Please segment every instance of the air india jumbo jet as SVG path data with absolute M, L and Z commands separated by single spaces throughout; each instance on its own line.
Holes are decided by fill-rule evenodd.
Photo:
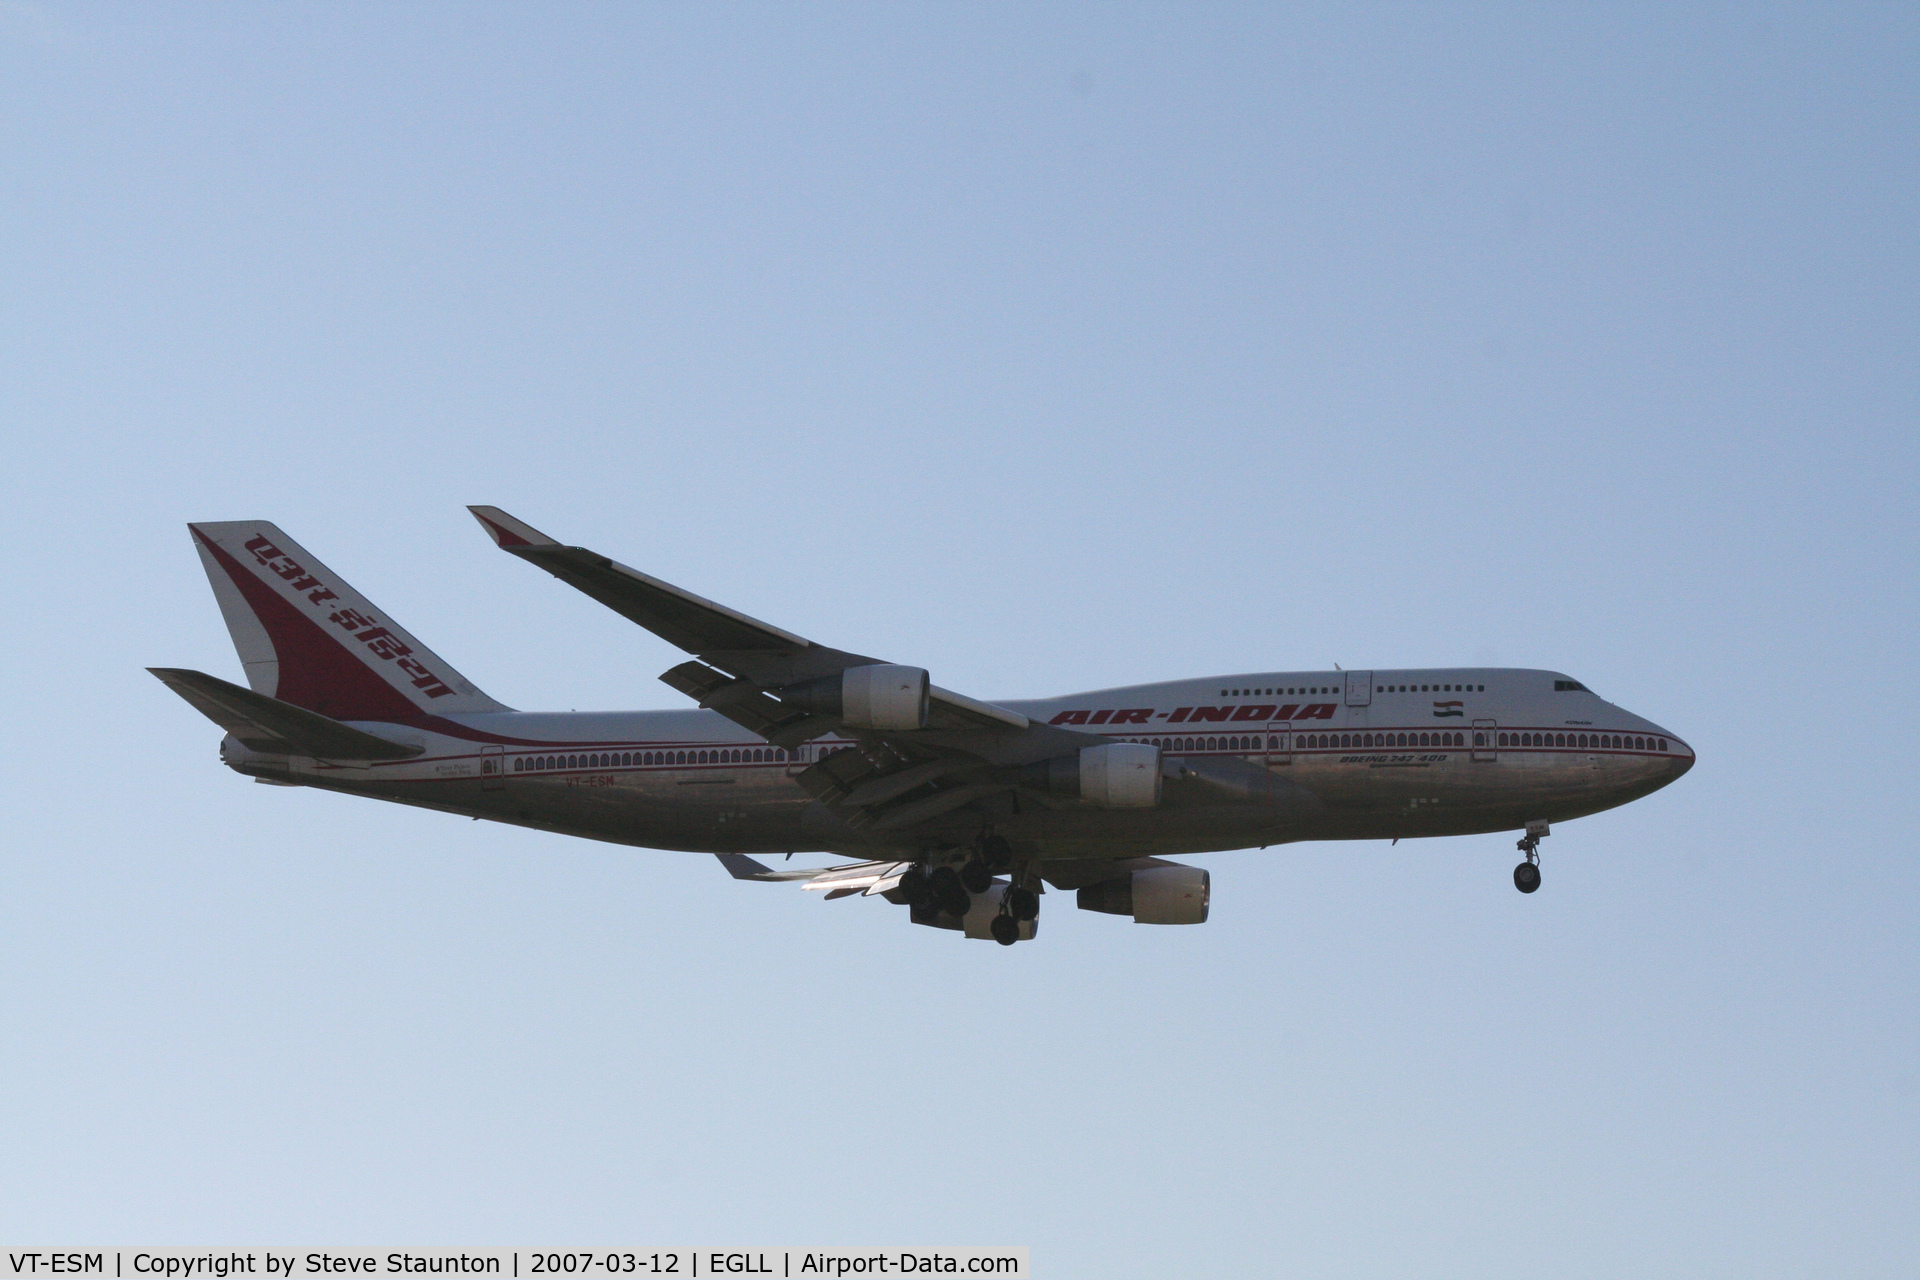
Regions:
M 243 520 L 189 525 L 247 676 L 247 688 L 196 671 L 156 667 L 152 673 L 225 730 L 222 761 L 259 782 L 321 788 L 626 845 L 713 853 L 736 879 L 797 882 L 832 899 L 859 894 L 909 908 L 910 921 L 1008 945 L 1033 937 L 1045 889 L 1075 892 L 1078 907 L 1151 924 L 1200 924 L 1209 915 L 1209 872 L 1162 857 L 1311 840 L 1392 839 L 1521 830 L 1514 885 L 1525 894 L 1540 886 L 1538 846 L 1551 824 L 1626 804 L 1682 776 L 1695 758 L 1682 740 L 1553 671 L 1493 668 L 1255 673 L 1124 687 L 1037 701 L 986 702 L 930 684 L 928 671 L 829 648 L 539 532 L 495 507 L 470 508 L 500 548 L 539 567 L 693 656 L 660 677 L 699 710 L 586 713 L 517 712 L 491 699 L 271 523 Z M 825 868 L 772 868 L 750 855 L 819 851 L 859 859 Z

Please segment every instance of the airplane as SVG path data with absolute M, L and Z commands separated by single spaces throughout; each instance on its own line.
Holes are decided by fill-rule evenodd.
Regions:
M 834 649 L 705 599 L 582 547 L 565 545 L 490 505 L 469 508 L 499 548 L 538 567 L 691 655 L 659 677 L 699 709 L 562 713 L 513 711 L 485 694 L 273 524 L 255 520 L 188 525 L 248 679 L 246 688 L 192 669 L 149 670 L 225 731 L 221 761 L 260 783 L 314 787 L 623 845 L 711 853 L 738 880 L 797 883 L 829 900 L 859 895 L 907 907 L 909 921 L 1007 945 L 1034 938 L 1042 894 L 1071 891 L 1079 908 L 1151 924 L 1202 924 L 1210 915 L 1210 872 L 1167 857 L 1320 840 L 1389 840 L 1521 831 L 1514 886 L 1529 895 L 1540 887 L 1539 845 L 1553 824 L 1620 806 L 1666 786 L 1693 767 L 1694 751 L 1672 732 L 1607 702 L 1562 672 L 1507 668 L 1275 671 L 1119 687 L 1038 700 L 985 701 L 932 685 L 927 670 Z M 830 867 L 772 868 L 755 856 L 801 852 L 856 858 Z

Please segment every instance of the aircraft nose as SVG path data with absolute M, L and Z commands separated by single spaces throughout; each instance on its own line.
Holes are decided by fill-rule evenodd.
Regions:
M 1696 761 L 1693 749 L 1683 742 L 1668 736 L 1674 752 L 1666 760 L 1668 771 L 1667 782 L 1675 781 L 1691 769 Z

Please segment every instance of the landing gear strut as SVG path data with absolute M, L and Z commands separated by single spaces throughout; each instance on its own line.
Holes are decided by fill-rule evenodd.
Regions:
M 1538 849 L 1541 840 L 1550 834 L 1548 822 L 1536 820 L 1527 824 L 1525 837 L 1515 845 L 1525 855 L 1525 861 L 1516 866 L 1513 873 L 1515 887 L 1522 893 L 1531 894 L 1539 888 L 1541 882 Z
M 989 926 L 992 937 L 1003 946 L 1010 946 L 1019 940 L 1022 923 L 1037 920 L 1039 908 L 1038 894 L 1030 885 L 1034 878 L 1028 857 L 1013 856 L 1011 848 L 1003 838 L 988 836 L 987 842 L 997 842 L 999 851 L 1004 850 L 1011 863 L 1011 882 L 1001 899 L 1000 910 Z

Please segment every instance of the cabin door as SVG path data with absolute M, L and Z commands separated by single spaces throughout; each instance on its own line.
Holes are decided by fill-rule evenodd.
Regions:
M 482 789 L 486 791 L 495 791 L 505 789 L 504 750 L 503 746 L 495 744 L 483 746 L 481 756 Z
M 1292 740 L 1291 723 L 1283 721 L 1270 723 L 1266 728 L 1267 738 L 1267 762 L 1269 766 L 1291 765 L 1292 760 L 1291 744 Z
M 1490 719 L 1476 719 L 1473 723 L 1471 760 L 1476 761 L 1497 761 L 1497 721 Z

